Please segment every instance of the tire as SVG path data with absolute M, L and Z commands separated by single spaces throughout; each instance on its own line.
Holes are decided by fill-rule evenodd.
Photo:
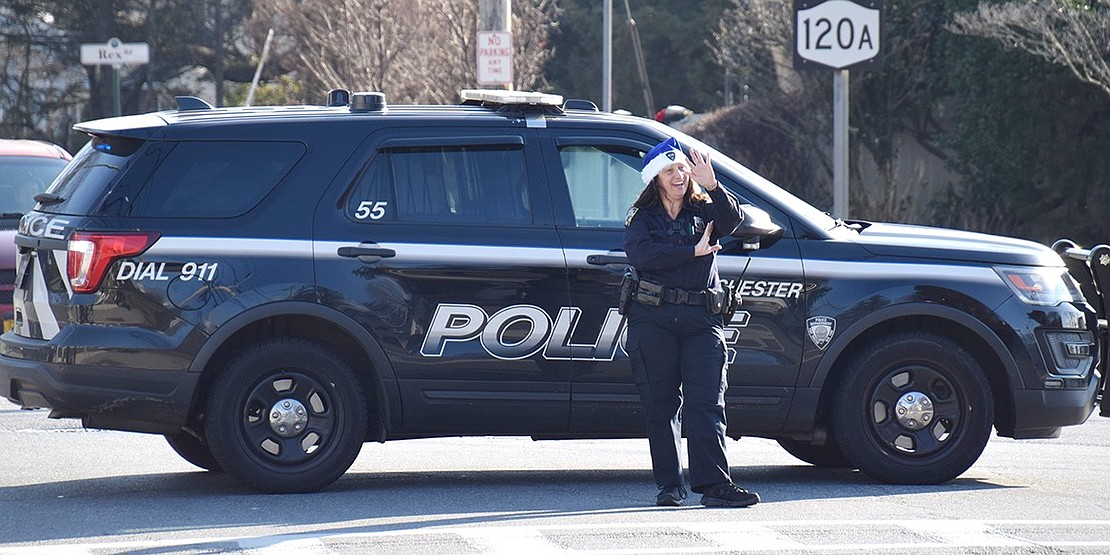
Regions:
M 209 445 L 192 435 L 182 432 L 175 434 L 167 434 L 163 436 L 171 448 L 186 461 L 200 468 L 213 472 L 222 472 L 223 470 L 212 454 Z
M 830 437 L 823 446 L 807 442 L 784 438 L 779 438 L 778 442 L 788 453 L 802 461 L 821 468 L 854 468 L 837 444 Z
M 324 488 L 345 473 L 359 453 L 367 431 L 367 403 L 357 378 L 349 365 L 325 348 L 315 343 L 299 339 L 277 338 L 263 341 L 245 350 L 230 361 L 213 383 L 206 406 L 205 429 L 214 457 L 227 472 L 256 489 L 272 493 L 308 492 Z
M 953 341 L 923 332 L 910 332 L 888 336 L 875 342 L 851 360 L 837 388 L 832 411 L 833 436 L 848 460 L 867 475 L 883 482 L 903 484 L 937 484 L 950 481 L 967 470 L 980 456 L 990 436 L 994 415 L 990 386 L 979 364 L 968 352 Z

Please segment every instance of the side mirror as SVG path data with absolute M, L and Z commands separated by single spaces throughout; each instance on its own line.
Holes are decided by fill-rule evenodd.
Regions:
M 766 246 L 783 235 L 783 229 L 773 222 L 769 214 L 762 209 L 750 204 L 744 204 L 740 207 L 744 218 L 743 222 L 734 230 L 731 236 L 739 240 L 742 249 L 750 251 L 761 248 L 761 243 L 767 243 L 762 246 Z

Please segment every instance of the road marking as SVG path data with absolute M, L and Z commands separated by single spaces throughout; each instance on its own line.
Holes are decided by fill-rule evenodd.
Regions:
M 899 550 L 985 548 L 1110 548 L 1110 540 L 1041 540 L 1058 536 L 1060 529 L 1088 529 L 1092 538 L 1110 538 L 1110 520 L 804 520 L 800 521 L 634 522 L 529 526 L 493 525 L 466 527 L 438 527 L 370 532 L 312 533 L 246 537 L 203 537 L 117 542 L 55 543 L 25 547 L 0 547 L 0 555 L 55 553 L 86 555 L 120 551 L 170 549 L 180 546 L 199 551 L 211 546 L 221 551 L 239 549 L 251 554 L 286 553 L 332 553 L 329 542 L 341 543 L 346 547 L 363 542 L 375 545 L 394 544 L 400 549 L 415 542 L 436 551 L 495 553 L 573 553 L 577 555 L 608 555 L 674 553 L 759 552 L 789 551 L 807 553 L 842 551 L 885 553 Z M 862 537 L 896 538 L 886 544 L 861 541 Z M 726 508 L 722 513 L 741 514 Z

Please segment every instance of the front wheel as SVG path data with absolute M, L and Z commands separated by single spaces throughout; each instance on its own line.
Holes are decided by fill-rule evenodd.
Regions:
M 339 478 L 351 465 L 360 451 L 367 430 L 367 404 L 358 380 L 348 364 L 321 345 L 304 340 L 281 338 L 263 341 L 242 352 L 223 368 L 210 390 L 206 408 L 205 431 L 213 456 L 227 472 L 261 491 L 277 493 L 305 492 L 321 489 Z
M 936 484 L 949 481 L 966 471 L 980 456 L 989 438 L 994 416 L 990 386 L 979 364 L 967 351 L 954 342 L 931 334 L 914 332 L 892 335 L 875 342 L 850 360 L 837 389 L 833 406 L 832 421 L 835 440 L 850 461 L 869 476 L 885 482 L 909 484 Z

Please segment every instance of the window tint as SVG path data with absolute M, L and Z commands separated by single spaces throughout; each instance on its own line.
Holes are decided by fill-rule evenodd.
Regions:
M 353 220 L 366 222 L 387 221 L 475 224 L 526 224 L 532 221 L 523 150 L 519 145 L 462 147 L 456 146 L 388 149 L 378 153 L 362 176 L 347 203 L 347 213 Z
M 620 147 L 568 146 L 560 148 L 560 155 L 570 195 L 577 227 L 623 227 L 627 211 L 643 188 L 640 176 L 643 154 L 635 149 Z
M 131 215 L 151 217 L 184 217 L 223 218 L 241 215 L 255 206 L 272 190 L 304 154 L 305 148 L 301 143 L 271 142 L 180 142 L 158 166 L 131 204 Z

